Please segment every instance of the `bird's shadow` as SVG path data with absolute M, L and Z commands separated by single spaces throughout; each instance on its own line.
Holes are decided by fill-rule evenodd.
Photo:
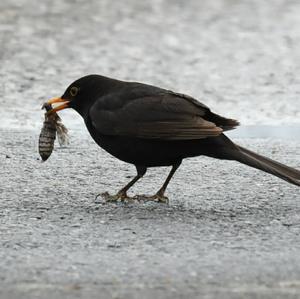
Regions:
M 95 215 L 93 217 L 100 217 L 108 213 L 108 210 L 114 221 L 119 219 L 112 216 L 121 216 L 122 219 L 136 217 L 134 218 L 142 220 L 151 219 L 164 219 L 168 218 L 171 220 L 176 220 L 186 218 L 193 218 L 193 219 L 217 221 L 221 219 L 227 219 L 231 221 L 238 217 L 247 218 L 247 216 L 251 217 L 258 214 L 262 207 L 253 207 L 244 205 L 240 206 L 241 203 L 237 203 L 236 208 L 232 207 L 225 209 L 223 206 L 219 208 L 213 207 L 207 207 L 203 202 L 199 201 L 199 205 L 191 204 L 188 200 L 180 202 L 179 200 L 173 201 L 171 199 L 169 204 L 145 200 L 131 201 L 127 201 L 107 202 L 104 200 L 100 200 L 96 201 L 90 201 L 90 204 L 85 207 L 87 213 Z

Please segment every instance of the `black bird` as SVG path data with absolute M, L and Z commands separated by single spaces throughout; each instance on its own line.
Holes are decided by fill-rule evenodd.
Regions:
M 152 199 L 165 202 L 168 198 L 164 195 L 167 185 L 184 158 L 202 155 L 225 160 L 234 160 L 274 175 L 295 185 L 300 186 L 300 171 L 287 166 L 255 153 L 232 142 L 223 132 L 234 128 L 239 125 L 238 121 L 215 114 L 208 107 L 189 96 L 142 83 L 121 81 L 98 75 L 88 75 L 77 80 L 70 85 L 61 97 L 50 100 L 45 104 L 62 103 L 48 113 L 55 112 L 67 108 L 73 108 L 82 116 L 89 131 L 96 143 L 112 155 L 123 161 L 134 164 L 137 170 L 137 175 L 129 183 L 110 199 L 114 200 L 127 198 L 127 190 L 144 175 L 148 167 L 172 166 L 171 171 L 163 185 Z

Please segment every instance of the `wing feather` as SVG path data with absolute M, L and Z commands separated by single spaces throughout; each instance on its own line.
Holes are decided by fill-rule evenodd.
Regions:
M 223 131 L 222 127 L 218 127 L 215 123 L 205 119 L 205 115 L 210 111 L 206 106 L 196 105 L 194 103 L 176 95 L 168 93 L 164 93 L 160 95 L 139 97 L 131 100 L 126 99 L 123 105 L 114 105 L 113 107 L 109 105 L 110 98 L 101 98 L 94 104 L 90 110 L 90 118 L 93 125 L 98 131 L 105 135 L 122 136 L 151 139 L 172 140 L 178 140 L 201 139 L 220 135 Z M 116 94 L 112 103 L 116 103 Z

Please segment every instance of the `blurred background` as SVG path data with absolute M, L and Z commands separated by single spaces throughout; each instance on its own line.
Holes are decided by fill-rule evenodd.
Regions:
M 61 95 L 67 86 L 74 80 L 86 74 L 95 73 L 126 80 L 141 81 L 192 95 L 222 115 L 239 119 L 243 125 L 300 125 L 300 2 L 295 0 L 249 1 L 223 0 L 206 1 L 190 0 L 156 0 L 146 1 L 132 0 L 122 1 L 100 0 L 53 0 L 44 1 L 32 0 L 0 0 L 0 91 L 1 119 L 0 128 L 20 128 L 36 129 L 41 127 L 43 114 L 40 110 L 41 104 L 51 97 Z M 84 130 L 80 117 L 71 111 L 65 111 L 61 114 L 67 126 L 73 129 Z
M 87 132 L 80 116 L 70 109 L 59 113 L 70 132 L 71 142 L 68 147 L 56 147 L 50 159 L 42 164 L 37 151 L 38 138 L 44 115 L 41 106 L 49 98 L 60 96 L 71 82 L 84 75 L 95 73 L 120 79 L 144 82 L 191 95 L 224 116 L 239 119 L 243 126 L 231 132 L 234 142 L 300 170 L 300 0 L 149 0 L 0 0 L 0 262 L 0 298 L 99 298 L 99 293 L 104 298 L 223 298 L 300 298 L 300 213 L 299 188 L 238 163 L 201 157 L 185 160 L 167 190 L 171 205 L 151 203 L 127 204 L 103 204 L 94 201 L 95 195 L 108 190 L 112 195 L 135 174 L 134 167 L 111 157 L 96 145 Z M 136 184 L 130 194 L 153 194 L 167 175 L 167 168 L 155 168 L 147 171 L 147 177 Z

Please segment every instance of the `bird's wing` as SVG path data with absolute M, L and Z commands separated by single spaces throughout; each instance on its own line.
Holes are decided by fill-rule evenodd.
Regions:
M 166 91 L 152 96 L 147 95 L 130 99 L 123 99 L 117 95 L 99 99 L 91 108 L 89 114 L 90 119 L 94 127 L 102 134 L 106 135 L 136 137 L 139 138 L 169 140 L 178 140 L 199 139 L 216 136 L 220 135 L 223 131 L 222 126 L 213 121 L 214 116 L 227 120 L 212 113 L 209 108 L 194 99 L 184 95 Z

